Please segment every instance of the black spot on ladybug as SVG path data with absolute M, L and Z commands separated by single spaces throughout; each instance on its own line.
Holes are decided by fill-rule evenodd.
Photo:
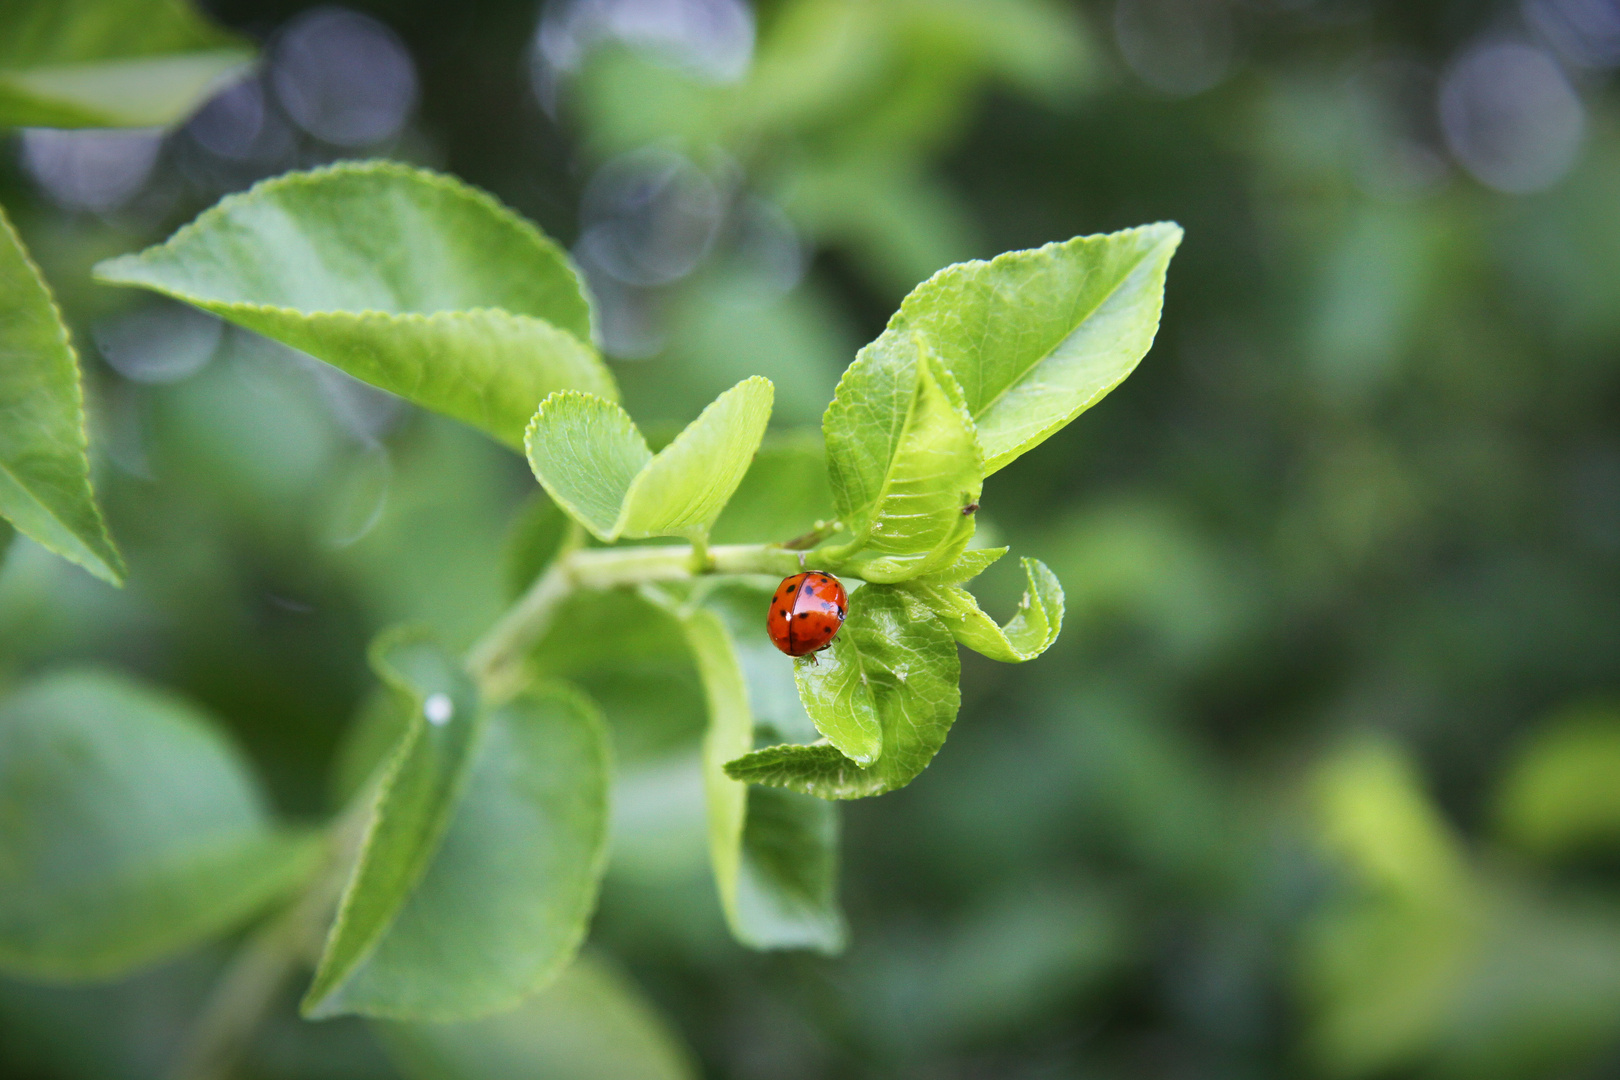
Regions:
M 971 515 L 976 512 L 979 507 L 978 503 L 974 502 L 964 506 L 961 512 L 964 516 Z
M 800 612 L 797 617 L 802 620 L 809 617 L 809 612 Z

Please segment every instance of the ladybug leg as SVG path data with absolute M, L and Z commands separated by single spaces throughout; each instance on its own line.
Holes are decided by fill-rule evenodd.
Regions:
M 812 666 L 819 666 L 819 662 L 815 653 L 821 650 L 816 650 L 818 651 L 807 654 L 806 658 Z

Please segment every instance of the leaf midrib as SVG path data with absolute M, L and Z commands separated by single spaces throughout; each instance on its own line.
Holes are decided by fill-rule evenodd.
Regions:
M 896 461 L 901 447 L 913 426 L 924 375 L 923 366 L 927 361 L 919 347 L 915 361 L 916 371 L 907 400 L 906 413 L 900 432 L 895 441 L 895 449 L 889 456 L 878 493 L 868 506 L 875 512 L 868 516 L 862 533 L 854 548 L 863 547 L 871 537 L 877 518 L 875 511 L 886 499 L 892 487 Z

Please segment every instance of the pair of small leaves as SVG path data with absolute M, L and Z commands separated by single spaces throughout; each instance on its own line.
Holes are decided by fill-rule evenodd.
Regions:
M 556 390 L 576 389 L 613 400 L 618 394 L 611 375 L 592 346 L 589 308 L 577 275 L 562 250 L 532 225 L 484 193 L 441 175 L 392 162 L 353 162 L 277 177 L 219 202 L 163 244 L 100 264 L 95 273 L 104 282 L 142 287 L 182 300 L 302 351 L 424 407 L 463 420 L 515 448 L 539 402 Z
M 845 374 L 824 419 L 831 486 L 839 514 L 857 538 L 838 553 L 848 559 L 845 569 L 870 581 L 897 582 L 941 571 L 965 548 L 973 532 L 972 510 L 984 479 L 1043 441 L 1105 395 L 1131 372 L 1150 346 L 1157 330 L 1168 263 L 1182 236 L 1178 226 L 1158 224 L 960 264 L 944 269 L 910 293 L 882 335 L 863 350 Z
M 245 762 L 208 719 L 187 704 L 122 677 L 91 669 L 56 674 L 19 690 L 0 707 L 0 971 L 27 978 L 59 981 L 116 978 L 222 933 L 305 882 L 318 864 L 322 846 L 317 837 L 275 827 Z
M 774 581 L 732 580 L 679 598 L 666 588 L 647 587 L 643 594 L 679 619 L 704 687 L 709 713 L 702 754 L 711 862 L 724 913 L 735 938 L 753 948 L 809 948 L 832 954 L 844 947 L 845 926 L 836 898 L 838 822 L 834 806 L 794 792 L 751 787 L 726 774 L 726 762 L 752 750 L 757 724 L 769 725 L 778 737 L 810 736 L 815 731 L 799 705 L 783 659 L 759 632 L 759 616 L 770 600 Z
M 629 416 L 620 406 L 584 392 L 559 392 L 543 401 L 529 426 L 525 442 L 531 469 L 552 499 L 603 541 L 676 535 L 702 541 L 741 482 L 762 439 L 772 408 L 773 388 L 769 380 L 756 376 L 741 382 L 718 397 L 665 448 L 655 456 Z
M 380 673 L 410 711 L 411 720 L 382 780 L 368 834 L 303 1008 L 311 1018 L 353 1013 L 413 1020 L 447 1020 L 480 1015 L 515 1005 L 565 968 L 579 946 L 594 902 L 605 856 L 609 764 L 605 729 L 590 705 L 565 688 L 537 688 L 493 708 L 479 701 L 476 689 L 452 656 L 413 630 L 381 637 L 372 655 Z
M 183 118 L 212 90 L 253 59 L 246 43 L 207 24 L 185 0 L 9 0 L 0 11 L 0 126 L 29 126 L 59 128 L 164 126 Z

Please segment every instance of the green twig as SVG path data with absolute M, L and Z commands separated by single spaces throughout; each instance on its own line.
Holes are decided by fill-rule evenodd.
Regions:
M 249 935 L 223 971 L 181 1051 L 174 1073 L 175 1080 L 228 1080 L 283 987 L 299 968 L 314 962 L 360 848 L 371 814 L 380 776 L 365 785 L 331 828 L 327 859 L 302 896 Z
M 722 545 L 711 547 L 676 545 L 575 550 L 557 559 L 493 628 L 469 651 L 467 664 L 487 698 L 498 701 L 513 694 L 523 682 L 522 662 L 530 649 L 543 637 L 557 608 L 573 591 L 611 589 L 661 581 L 683 580 L 706 574 L 760 574 L 784 576 L 800 571 L 807 557 L 777 545 Z

